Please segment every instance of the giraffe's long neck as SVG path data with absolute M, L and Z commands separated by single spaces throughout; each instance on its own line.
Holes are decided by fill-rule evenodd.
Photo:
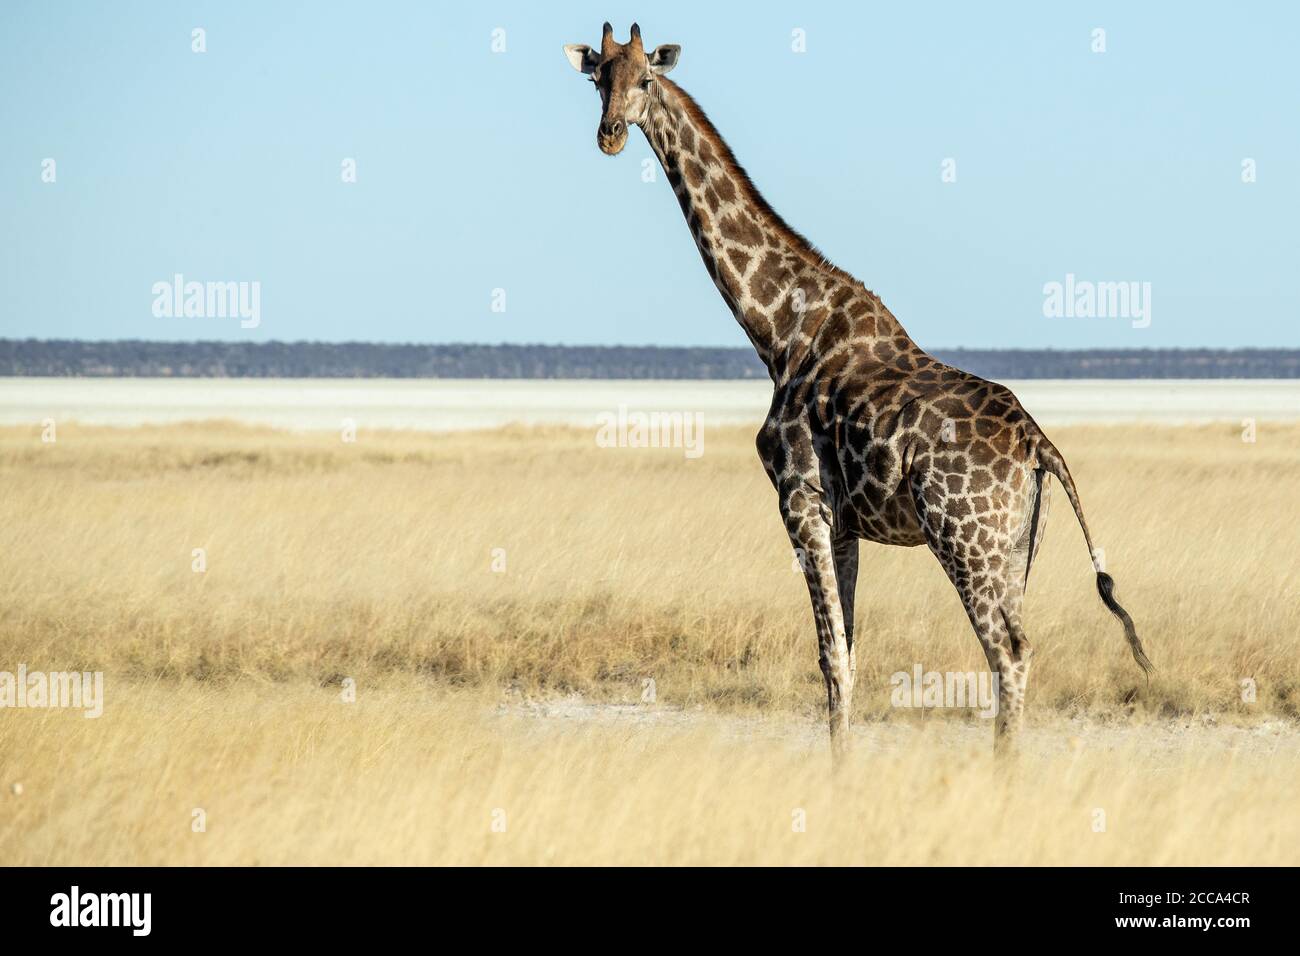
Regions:
M 777 215 L 756 190 L 711 122 L 681 88 L 660 76 L 653 87 L 644 132 L 663 167 L 711 277 L 777 384 L 789 378 L 806 356 L 817 331 L 836 312 L 851 320 L 871 312 L 883 335 L 905 334 L 875 297 L 850 276 L 829 264 L 816 250 Z

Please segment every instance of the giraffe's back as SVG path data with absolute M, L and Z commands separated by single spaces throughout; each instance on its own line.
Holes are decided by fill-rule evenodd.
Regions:
M 888 544 L 914 546 L 926 542 L 916 503 L 916 494 L 928 496 L 932 508 L 959 518 L 980 512 L 1019 515 L 1029 499 L 1041 432 L 1009 388 L 939 362 L 906 339 L 853 340 L 836 346 L 808 366 L 806 374 L 779 390 L 769 421 L 777 421 L 786 448 L 797 455 L 800 420 L 807 422 L 809 445 L 822 484 L 828 488 L 838 523 L 860 537 Z

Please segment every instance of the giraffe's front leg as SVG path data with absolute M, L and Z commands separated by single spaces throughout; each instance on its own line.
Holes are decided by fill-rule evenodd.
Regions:
M 804 573 L 810 596 L 818 638 L 819 664 L 826 683 L 833 764 L 839 766 L 847 752 L 849 715 L 851 707 L 854 675 L 840 587 L 836 573 L 836 557 L 828 511 L 819 493 L 803 484 L 781 490 L 781 510 L 791 541 Z
M 846 637 L 851 685 L 855 683 L 856 671 L 855 623 L 854 618 L 855 596 L 859 559 L 859 539 L 854 535 L 839 531 L 832 539 L 835 572 Z

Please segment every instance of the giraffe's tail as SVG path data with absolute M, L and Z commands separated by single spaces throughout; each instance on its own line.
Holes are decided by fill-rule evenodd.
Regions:
M 1118 602 L 1115 595 L 1115 583 L 1112 577 L 1103 570 L 1084 517 L 1078 494 L 1067 466 L 1059 451 L 1043 437 L 1038 444 L 1037 453 L 1040 467 L 1055 477 L 1062 485 L 1082 530 L 1096 574 L 1097 590 L 1107 609 L 1119 619 L 1124 628 L 1125 637 L 1135 661 L 1148 677 L 1155 667 L 1145 653 L 1131 616 Z

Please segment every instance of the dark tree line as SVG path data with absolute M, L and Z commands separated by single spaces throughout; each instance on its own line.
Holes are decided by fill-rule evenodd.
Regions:
M 35 340 L 0 339 L 0 376 L 336 378 L 679 379 L 764 379 L 767 373 L 752 350 L 743 348 L 441 344 L 437 345 L 299 342 L 262 343 Z M 939 359 L 987 378 L 1300 378 L 1300 349 L 954 350 L 936 350 Z

